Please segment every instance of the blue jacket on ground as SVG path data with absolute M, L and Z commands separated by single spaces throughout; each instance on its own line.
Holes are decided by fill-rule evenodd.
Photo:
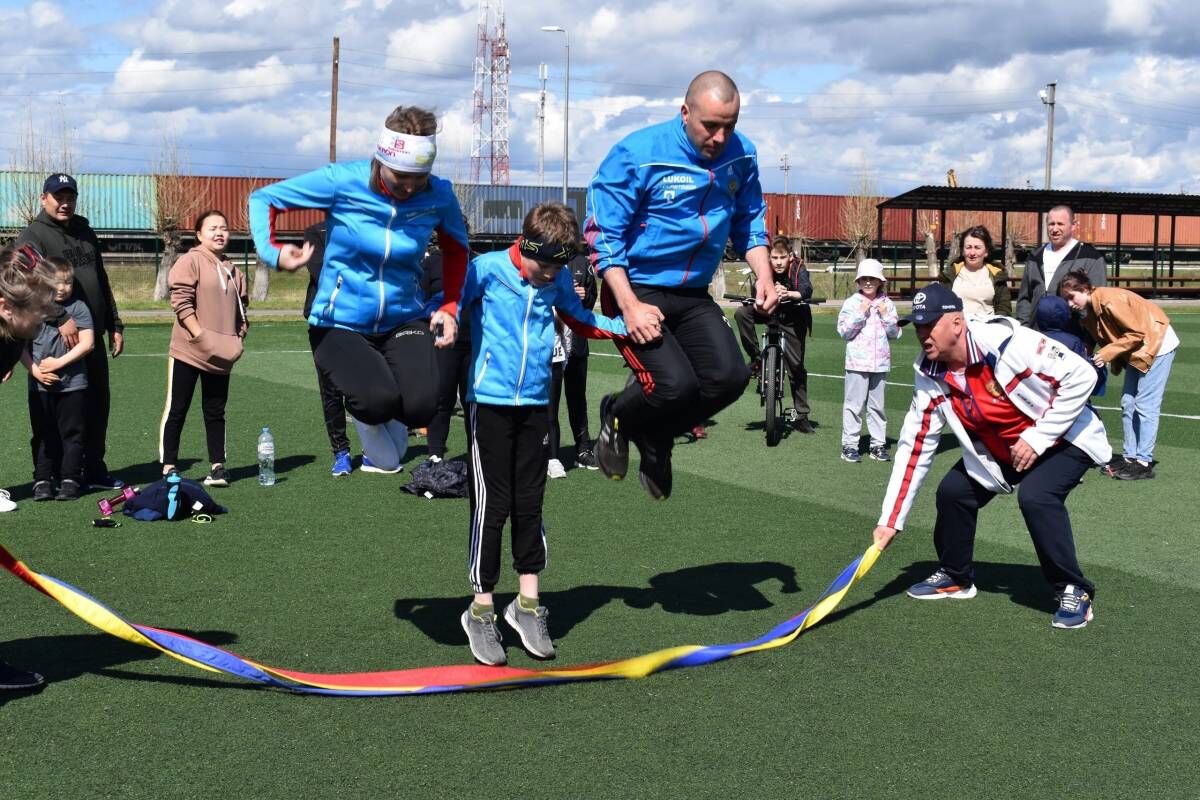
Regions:
M 443 309 L 453 314 L 467 259 L 467 236 L 460 208 L 449 181 L 431 175 L 429 188 L 402 202 L 369 189 L 371 160 L 335 164 L 256 190 L 249 198 L 250 228 L 259 257 L 270 266 L 277 267 L 280 250 L 273 237 L 276 213 L 296 208 L 327 209 L 327 240 L 324 259 L 308 320 L 311 326 L 339 328 L 366 334 L 385 333 L 415 319 L 428 316 L 421 287 L 422 259 L 432 233 L 437 230 L 445 259 L 443 282 L 447 300 Z
M 504 406 L 548 405 L 555 332 L 555 308 L 560 319 L 580 335 L 590 338 L 613 338 L 627 333 L 623 320 L 599 315 L 585 308 L 576 294 L 570 269 L 563 268 L 552 283 L 538 287 L 529 282 L 522 271 L 519 252 L 515 244 L 507 250 L 484 254 L 471 260 L 463 287 L 459 316 L 469 314 L 473 334 L 467 396 L 468 401 Z
M 711 161 L 700 156 L 686 135 L 681 114 L 674 119 L 636 131 L 617 143 L 606 157 L 588 187 L 585 235 L 596 256 L 595 267 L 600 275 L 611 266 L 625 267 L 631 283 L 667 287 L 705 288 L 713 277 L 729 239 L 740 253 L 768 243 L 765 222 L 766 208 L 760 185 L 756 151 L 749 139 L 736 131 L 721 154 Z

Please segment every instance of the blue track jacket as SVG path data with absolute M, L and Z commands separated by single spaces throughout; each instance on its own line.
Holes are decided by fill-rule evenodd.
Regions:
M 461 299 L 460 316 L 470 314 L 472 337 L 472 354 L 467 395 L 468 401 L 501 406 L 548 405 L 551 367 L 555 336 L 554 310 L 558 309 L 558 317 L 577 333 L 588 338 L 613 338 L 627 333 L 623 320 L 599 315 L 585 308 L 575 293 L 570 269 L 562 269 L 553 283 L 537 288 L 525 278 L 521 268 L 519 252 L 515 244 L 507 250 L 488 253 L 473 259 L 468 268 Z
M 274 221 L 279 212 L 298 208 L 327 209 L 327 242 L 323 265 L 308 320 L 311 326 L 340 328 L 366 334 L 385 333 L 415 319 L 429 316 L 420 284 L 423 254 L 435 229 L 444 257 L 445 310 L 454 313 L 468 257 L 467 236 L 460 208 L 449 181 L 431 175 L 429 189 L 401 202 L 369 189 L 371 160 L 335 164 L 256 190 L 249 198 L 250 228 L 259 257 L 270 266 L 278 266 L 279 248 L 274 239 Z
M 706 288 L 721 261 L 727 239 L 740 252 L 768 244 L 765 222 L 766 208 L 760 185 L 756 151 L 749 139 L 737 132 L 721 154 L 711 162 L 699 155 L 686 135 L 681 114 L 672 120 L 636 131 L 615 145 L 598 169 L 588 188 L 585 236 L 595 253 L 595 269 L 601 274 L 611 266 L 625 267 L 631 283 L 652 286 Z

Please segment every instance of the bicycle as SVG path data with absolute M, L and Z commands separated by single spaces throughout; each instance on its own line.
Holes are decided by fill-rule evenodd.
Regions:
M 778 314 L 782 308 L 800 306 L 804 301 L 782 301 L 768 317 L 767 326 L 761 340 L 757 388 L 761 404 L 764 408 L 764 428 L 767 447 L 776 447 L 783 437 L 784 421 L 784 401 L 783 374 L 786 349 L 786 341 Z M 725 294 L 724 299 L 738 302 L 746 306 L 754 306 L 755 297 Z

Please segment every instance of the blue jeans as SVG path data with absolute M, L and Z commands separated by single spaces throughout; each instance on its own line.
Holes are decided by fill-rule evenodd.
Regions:
M 1155 358 L 1148 372 L 1144 374 L 1134 368 L 1127 366 L 1121 401 L 1124 440 L 1123 454 L 1126 459 L 1135 458 L 1140 461 L 1148 463 L 1152 461 L 1159 423 L 1160 411 L 1166 383 L 1176 351 L 1160 355 Z

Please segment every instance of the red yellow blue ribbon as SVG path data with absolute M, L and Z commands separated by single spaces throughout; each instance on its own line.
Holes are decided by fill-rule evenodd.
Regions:
M 541 669 L 468 665 L 452 665 L 392 671 L 351 673 L 311 673 L 267 666 L 189 637 L 169 631 L 130 622 L 79 589 L 57 579 L 31 570 L 0 544 L 0 564 L 23 581 L 52 598 L 91 625 L 118 638 L 162 652 L 196 668 L 231 675 L 265 685 L 302 693 L 348 696 L 387 696 L 458 692 L 523 687 L 594 680 L 642 678 L 660 671 L 709 664 L 749 653 L 784 646 L 821 621 L 837 607 L 850 588 L 871 569 L 881 552 L 873 545 L 846 567 L 813 605 L 754 640 L 730 644 L 677 646 L 630 658 L 587 665 Z

